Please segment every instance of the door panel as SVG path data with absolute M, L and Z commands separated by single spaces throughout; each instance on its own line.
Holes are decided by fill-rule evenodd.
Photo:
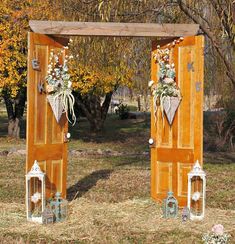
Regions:
M 175 65 L 176 71 L 176 82 L 180 88 L 182 96 L 182 100 L 179 107 L 171 127 L 169 125 L 165 116 L 163 119 L 160 108 L 154 116 L 153 101 L 151 107 L 151 136 L 154 140 L 154 145 L 151 149 L 151 194 L 153 198 L 160 201 L 166 197 L 168 191 L 173 191 L 178 201 L 180 206 L 186 206 L 187 200 L 187 173 L 191 170 L 192 166 L 197 159 L 202 163 L 203 129 L 203 56 L 204 40 L 203 36 L 195 36 L 191 37 L 187 37 L 179 44 L 172 49 L 171 56 Z M 152 57 L 152 81 L 157 82 L 158 65 L 153 58 L 157 45 L 161 45 L 165 49 L 168 42 L 153 42 Z
M 49 36 L 33 33 L 28 33 L 28 70 L 27 99 L 27 154 L 26 171 L 28 172 L 32 167 L 34 160 L 38 160 L 40 167 L 46 174 L 46 197 L 48 198 L 57 191 L 61 192 L 63 197 L 66 197 L 67 158 L 67 145 L 64 141 L 64 136 L 68 129 L 68 125 L 64 113 L 59 125 L 56 121 L 51 108 L 44 93 L 40 94 L 38 90 L 38 83 L 44 80 L 46 75 L 50 52 L 52 49 L 60 51 L 64 50 L 62 45 L 58 42 L 48 37 Z M 32 59 L 37 59 L 40 64 L 40 69 L 38 72 L 32 68 Z M 64 57 L 65 53 L 64 51 L 63 56 Z

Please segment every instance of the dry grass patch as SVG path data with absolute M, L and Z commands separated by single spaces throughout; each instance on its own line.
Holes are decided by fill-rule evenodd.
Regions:
M 0 204 L 1 209 L 5 210 L 0 227 L 0 233 L 6 236 L 15 236 L 22 237 L 26 240 L 31 240 L 32 238 L 39 237 L 43 240 L 63 242 L 105 243 L 200 243 L 202 234 L 210 230 L 214 223 L 219 223 L 223 224 L 226 230 L 235 238 L 235 225 L 234 221 L 235 215 L 235 211 L 227 211 L 223 210 L 207 209 L 207 215 L 203 222 L 192 222 L 182 223 L 180 218 L 167 220 L 162 218 L 161 213 L 161 207 L 149 199 L 134 199 L 116 203 L 98 203 L 82 197 L 82 198 L 70 202 L 69 210 L 70 212 L 67 222 L 44 226 L 26 222 L 24 214 L 24 205 L 9 204 Z

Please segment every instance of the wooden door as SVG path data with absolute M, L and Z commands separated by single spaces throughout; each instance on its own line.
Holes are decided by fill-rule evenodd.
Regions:
M 41 168 L 46 174 L 46 197 L 48 198 L 56 192 L 61 192 L 63 197 L 66 197 L 66 186 L 67 164 L 67 145 L 64 141 L 64 137 L 68 130 L 68 126 L 64 113 L 59 125 L 55 119 L 52 110 L 47 100 L 45 93 L 40 94 L 38 88 L 38 84 L 44 80 L 46 76 L 50 52 L 51 50 L 60 51 L 63 49 L 63 45 L 47 36 L 30 32 L 28 35 L 28 70 L 27 93 L 27 154 L 26 171 L 28 172 L 32 167 L 34 160 L 38 161 Z M 34 70 L 32 66 L 32 59 L 38 59 L 41 68 L 38 70 Z
M 151 120 L 151 137 L 155 140 L 151 150 L 151 195 L 154 199 L 159 200 L 166 198 L 167 192 L 172 190 L 179 203 L 179 206 L 187 206 L 187 175 L 195 161 L 198 159 L 202 165 L 203 155 L 203 69 L 204 63 L 203 58 L 204 36 L 194 36 L 192 37 L 187 37 L 179 44 L 174 47 L 171 54 L 176 67 L 176 81 L 181 91 L 182 96 L 182 100 L 175 117 L 172 126 L 169 125 L 165 116 L 163 122 L 160 109 L 159 109 L 155 120 L 152 101 Z M 157 45 L 168 43 L 165 41 L 163 42 L 153 42 L 152 57 L 152 80 L 156 83 L 158 80 L 157 74 L 158 66 L 153 58 Z M 162 48 L 167 46 L 163 45 Z

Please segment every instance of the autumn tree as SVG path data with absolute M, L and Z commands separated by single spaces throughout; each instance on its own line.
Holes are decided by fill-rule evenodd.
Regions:
M 8 136 L 19 137 L 20 133 L 20 122 L 24 112 L 24 108 L 26 99 L 26 90 L 25 88 L 27 71 L 26 68 L 26 50 L 27 46 L 26 42 L 27 20 L 26 14 L 21 11 L 21 7 L 26 7 L 17 5 L 19 6 L 8 5 L 7 0 L 0 3 L 0 74 L 0 91 L 5 103 L 7 111 L 9 123 L 8 126 Z
M 146 66 L 146 63 L 150 62 L 150 42 L 142 40 L 144 44 L 142 47 L 139 40 L 132 38 L 95 38 L 76 38 L 73 44 L 74 57 L 78 55 L 77 64 L 78 68 L 72 76 L 74 80 L 75 96 L 77 104 L 89 120 L 92 131 L 99 131 L 103 126 L 111 99 L 112 95 L 119 86 L 127 85 L 132 87 L 136 90 L 138 90 L 146 96 L 147 92 L 147 83 L 149 79 L 150 71 L 149 65 Z M 92 1 L 66 0 L 62 0 L 62 8 L 65 18 L 74 21 L 93 21 L 138 22 L 151 22 L 153 18 L 156 20 L 156 14 L 164 9 L 164 1 L 150 1 L 137 1 L 110 0 Z
M 113 94 L 118 87 L 122 85 L 130 86 L 132 82 L 133 71 L 128 61 L 128 46 L 129 42 L 125 39 L 113 40 L 113 38 L 104 39 L 102 38 L 84 38 L 77 38 L 74 43 L 70 46 L 74 57 L 74 61 L 72 67 L 70 67 L 71 77 L 73 82 L 73 86 L 76 104 L 80 109 L 89 121 L 91 130 L 95 132 L 100 131 L 103 127 L 107 114 L 111 100 Z M 108 44 L 113 41 L 113 45 Z
M 3 98 L 5 103 L 8 116 L 8 136 L 20 138 L 20 124 L 24 111 L 26 99 L 27 53 L 27 31 L 29 31 L 28 20 L 31 19 L 50 19 L 53 15 L 53 10 L 50 1 L 33 1 L 29 0 L 25 1 L 13 0 L 4 0 L 0 2 L 0 94 Z M 59 17 L 59 13 L 55 16 Z

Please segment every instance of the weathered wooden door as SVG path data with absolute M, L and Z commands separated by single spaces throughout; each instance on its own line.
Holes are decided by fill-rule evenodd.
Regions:
M 182 42 L 174 47 L 172 51 L 172 56 L 176 69 L 176 81 L 181 91 L 182 96 L 182 100 L 175 117 L 172 126 L 169 125 L 165 117 L 163 123 L 160 108 L 155 119 L 152 102 L 151 121 L 151 138 L 155 140 L 151 150 L 151 195 L 154 199 L 159 200 L 166 198 L 167 192 L 172 190 L 178 201 L 180 206 L 187 206 L 187 173 L 191 170 L 192 166 L 197 159 L 202 163 L 203 157 L 203 91 L 203 54 L 204 40 L 203 36 L 194 36 L 185 38 Z M 157 72 L 158 66 L 152 57 L 152 80 L 158 82 Z M 152 56 L 156 52 L 157 45 L 164 43 L 153 42 Z M 163 45 L 162 48 L 167 47 Z
M 57 123 L 52 112 L 52 110 L 47 100 L 45 93 L 40 94 L 38 88 L 38 84 L 43 81 L 46 76 L 50 52 L 52 49 L 60 51 L 63 50 L 63 45 L 47 36 L 30 32 L 28 35 L 28 71 L 27 94 L 27 154 L 26 171 L 28 172 L 33 164 L 34 160 L 38 161 L 41 168 L 46 174 L 46 197 L 48 198 L 56 192 L 61 192 L 64 198 L 66 195 L 66 186 L 67 164 L 67 145 L 64 141 L 65 134 L 67 133 L 68 125 L 65 116 L 60 120 L 60 124 Z M 38 70 L 34 70 L 32 66 L 32 60 L 35 59 L 39 61 L 40 67 Z

